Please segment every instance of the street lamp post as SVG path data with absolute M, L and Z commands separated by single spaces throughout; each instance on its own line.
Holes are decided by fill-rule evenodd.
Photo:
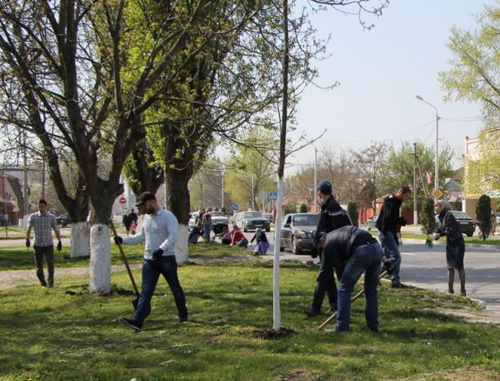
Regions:
M 435 171 L 434 178 L 435 180 L 434 189 L 437 190 L 439 189 L 439 177 L 438 156 L 438 142 L 439 124 L 439 120 L 438 111 L 436 107 L 421 97 L 421 96 L 417 95 L 416 98 L 421 101 L 425 103 L 434 109 L 436 113 L 436 131 L 435 152 Z

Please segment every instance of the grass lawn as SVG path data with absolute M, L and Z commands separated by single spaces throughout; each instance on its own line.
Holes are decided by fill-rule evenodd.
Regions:
M 177 323 L 175 306 L 165 281 L 161 279 L 153 299 L 152 312 L 141 332 L 135 333 L 117 321 L 119 317 L 132 315 L 132 289 L 125 272 L 113 273 L 114 294 L 107 297 L 90 295 L 87 290 L 88 278 L 58 279 L 57 288 L 49 289 L 38 286 L 24 286 L 0 293 L 0 333 L 3 342 L 0 348 L 1 380 L 184 380 L 378 380 L 382 379 L 469 380 L 495 379 L 500 369 L 500 327 L 467 323 L 439 312 L 444 309 L 475 308 L 466 298 L 453 297 L 412 288 L 390 289 L 384 281 L 380 293 L 380 333 L 371 333 L 364 324 L 363 301 L 359 300 L 353 304 L 351 332 L 347 334 L 325 333 L 316 329 L 327 315 L 308 320 L 302 312 L 312 299 L 316 270 L 294 262 L 284 263 L 281 272 L 281 305 L 283 326 L 298 332 L 291 337 L 274 340 L 262 340 L 252 336 L 253 330 L 272 328 L 272 263 L 245 261 L 239 263 L 180 266 L 179 275 L 187 297 L 190 321 L 183 324 Z M 223 254 L 215 243 L 196 246 L 198 257 L 207 256 L 216 257 L 241 252 L 231 247 Z

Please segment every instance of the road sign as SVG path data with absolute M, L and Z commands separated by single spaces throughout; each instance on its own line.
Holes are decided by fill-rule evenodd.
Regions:
M 232 204 L 231 207 L 231 209 L 236 210 L 240 209 L 238 208 L 240 207 L 236 204 Z
M 119 202 L 121 204 L 125 204 L 127 201 L 125 197 L 120 197 Z
M 443 193 L 440 191 L 441 190 L 437 188 L 433 190 L 432 195 L 437 198 L 441 197 Z
M 278 197 L 278 193 L 276 192 L 269 192 L 268 196 L 269 200 L 277 200 Z

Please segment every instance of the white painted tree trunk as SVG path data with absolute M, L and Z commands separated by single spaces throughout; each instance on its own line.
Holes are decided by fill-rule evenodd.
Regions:
M 90 283 L 89 288 L 92 293 L 100 293 L 109 294 L 111 291 L 111 263 L 110 244 L 109 227 L 104 224 L 96 224 L 91 227 L 90 233 L 91 232 L 90 246 L 91 250 L 90 265 Z
M 70 258 L 86 257 L 90 255 L 90 223 L 86 221 L 84 222 L 72 223 L 71 233 L 70 244 L 71 245 Z
M 182 264 L 189 261 L 188 250 L 188 234 L 189 236 L 188 226 L 184 224 L 179 224 L 179 235 L 178 240 L 176 244 L 175 251 L 176 260 L 178 264 Z

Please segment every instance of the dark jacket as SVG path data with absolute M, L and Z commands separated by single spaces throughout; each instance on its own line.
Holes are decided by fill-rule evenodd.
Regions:
M 395 236 L 398 225 L 402 226 L 406 225 L 406 221 L 403 218 L 399 217 L 400 207 L 401 207 L 402 201 L 397 198 L 393 195 L 389 195 L 385 200 L 377 220 L 376 223 L 376 228 L 383 233 L 392 232 Z
M 262 231 L 259 236 L 256 232 L 250 242 L 252 243 L 255 239 L 256 241 L 256 243 L 265 242 L 263 243 L 268 243 L 268 240 L 266 234 Z
M 447 245 L 452 247 L 456 247 L 460 245 L 464 245 L 464 241 L 463 236 L 461 232 L 460 226 L 453 214 L 448 210 L 443 210 L 438 216 L 440 223 L 437 229 L 437 233 L 441 235 L 447 237 Z
M 333 195 L 323 203 L 321 208 L 320 215 L 316 231 L 314 240 L 314 244 L 316 247 L 321 237 L 322 236 L 340 227 L 352 224 L 350 219 L 346 211 L 342 209 L 338 202 L 334 199 Z
M 333 264 L 337 273 L 338 278 L 341 278 L 344 268 L 347 262 L 356 248 L 363 245 L 378 242 L 371 234 L 366 231 L 354 226 L 344 226 L 333 231 L 327 234 L 323 252 L 323 255 L 327 256 L 331 256 Z

